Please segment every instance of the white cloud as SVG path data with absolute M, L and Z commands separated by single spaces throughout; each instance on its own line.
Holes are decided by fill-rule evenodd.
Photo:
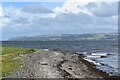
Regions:
M 112 10 L 114 9 L 110 9 L 106 8 L 106 6 L 106 5 L 110 4 L 108 5 L 112 5 L 112 3 L 108 3 L 110 2 L 106 3 L 108 4 L 102 5 L 102 3 L 93 3 L 96 5 L 91 7 L 88 6 L 90 2 L 94 2 L 99 0 L 96 0 L 68 0 L 68 1 L 64 3 L 62 7 L 57 7 L 53 9 L 53 12 L 52 12 L 45 8 L 45 11 L 37 6 L 37 7 L 37 9 L 36 9 L 36 7 L 28 10 L 29 11 L 25 11 L 26 9 L 23 8 L 25 7 L 20 8 L 16 8 L 11 6 L 4 7 L 4 12 L 3 16 L 4 14 L 3 21 L 3 27 L 8 25 L 9 24 L 22 24 L 24 23 L 29 24 L 35 19 L 44 18 L 48 19 L 49 18 L 55 18 L 55 19 L 60 16 L 65 14 L 73 14 L 77 15 L 82 14 L 80 15 L 85 14 L 86 15 L 88 15 L 88 17 L 101 16 L 99 17 L 104 16 L 108 15 L 107 16 L 112 13 Z M 84 16 L 84 15 L 83 16 L 83 17 L 81 16 L 81 17 L 79 16 L 80 19 L 84 19 Z M 112 15 L 114 14 L 110 15 L 111 16 L 115 16 L 117 15 Z M 65 16 L 69 17 L 66 15 L 62 18 L 64 19 Z M 27 7 L 27 9 L 29 8 L 31 7 Z M 37 10 L 40 10 L 38 11 L 36 12 L 36 10 Z M 102 0 L 100 0 L 100 1 L 104 1 Z M 107 7 L 109 7 L 111 6 L 107 6 Z M 33 7 L 35 6 L 30 6 Z M 114 10 L 113 12 L 115 12 Z M 109 10 L 111 11 L 108 11 Z M 43 13 L 44 12 L 46 13 Z
M 2 18 L 1 17 L 3 16 L 3 12 L 2 5 L 0 5 L 0 29 L 2 26 Z
M 1 17 L 2 21 L 1 20 L 0 24 L 2 24 L 2 27 L 5 27 L 9 25 L 10 24 L 15 26 L 16 25 L 17 26 L 21 24 L 23 25 L 26 24 L 30 24 L 32 20 L 33 21 L 34 19 L 41 18 L 53 18 L 57 15 L 54 13 L 35 13 L 35 9 L 33 7 L 34 12 L 31 11 L 33 10 L 29 11 L 31 10 L 27 11 L 23 11 L 25 10 L 21 9 L 25 7 L 20 8 L 16 8 L 12 6 L 7 6 L 3 8 L 3 13 Z
M 91 3 L 88 1 L 94 1 L 92 0 L 84 0 L 86 1 L 85 3 L 83 0 L 69 0 L 62 5 L 64 6 L 54 8 L 53 11 L 48 11 L 49 13 L 46 11 L 41 12 L 41 9 L 34 9 L 36 8 L 31 9 L 28 11 L 23 10 L 24 7 L 17 7 L 7 6 L 3 8 L 4 13 L 2 17 L 4 26 L 3 27 L 3 33 L 8 36 L 11 35 L 11 37 L 16 36 L 26 35 L 30 35 L 30 33 L 36 35 L 42 34 L 57 33 L 59 34 L 64 33 L 77 33 L 94 32 L 110 32 L 117 30 L 117 17 L 116 13 L 115 8 L 117 9 L 115 5 L 112 4 L 114 3 Z M 76 2 L 78 1 L 83 1 L 81 2 Z M 38 10 L 40 11 L 35 11 Z
M 105 5 L 104 7 L 100 7 L 104 5 L 102 5 L 104 1 L 105 4 L 106 2 L 106 6 L 107 8 L 111 6 L 109 5 L 112 5 L 114 1 L 119 1 L 117 0 L 112 1 L 114 0 L 69 0 L 67 1 L 66 1 L 62 7 L 57 7 L 53 9 L 53 12 L 57 13 L 55 14 L 68 13 L 72 13 L 77 14 L 82 13 L 92 16 L 93 16 L 95 15 L 93 14 L 98 12 L 98 14 L 101 14 L 101 11 L 102 13 L 105 12 L 105 14 L 108 10 L 104 11 L 103 12 L 100 10 L 104 10 Z M 92 1 L 95 5 L 90 11 L 90 9 L 86 7 L 89 3 L 91 3 Z M 110 14 L 109 12 L 108 14 Z M 110 11 L 110 8 L 109 10 Z
M 11 21 L 9 18 L 2 18 L 2 26 L 0 27 L 8 26 Z
M 55 13 L 50 13 L 46 15 L 47 19 L 49 17 L 54 18 L 58 15 Z
M 2 6 L 0 3 L 0 42 L 2 39 L 2 19 L 1 18 L 3 14 L 1 13 L 3 13 Z
M 53 12 L 60 14 L 61 13 L 72 13 L 77 14 L 81 12 L 82 13 L 88 14 L 89 15 L 93 15 L 85 8 L 83 7 L 87 4 L 89 3 L 87 2 L 92 0 L 84 0 L 86 1 L 80 0 L 68 0 L 67 3 L 66 1 L 62 7 L 55 7 L 57 8 L 53 9 Z M 95 1 L 96 0 L 94 0 L 94 1 Z
M 2 5 L 0 5 L 0 17 L 2 17 L 3 13 Z

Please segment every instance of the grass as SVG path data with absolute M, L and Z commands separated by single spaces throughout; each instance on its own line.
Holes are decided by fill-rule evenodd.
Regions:
M 22 62 L 20 58 L 20 54 L 30 54 L 35 52 L 38 51 L 34 49 L 22 48 L 8 47 L 2 47 L 2 53 L 0 53 L 2 57 L 0 60 L 3 62 L 0 64 L 1 65 L 2 63 L 2 77 L 4 77 L 8 75 L 13 71 L 17 69 L 21 68 L 22 64 Z

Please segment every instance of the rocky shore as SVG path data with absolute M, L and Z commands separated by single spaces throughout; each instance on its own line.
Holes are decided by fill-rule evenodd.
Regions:
M 11 74 L 6 77 L 7 78 L 34 78 L 32 79 L 41 78 L 69 78 L 76 79 L 74 78 L 78 79 L 83 78 L 86 80 L 90 80 L 90 78 L 95 79 L 93 80 L 98 80 L 99 77 L 99 79 L 104 78 L 109 78 L 109 80 L 110 80 L 109 76 L 107 73 L 101 71 L 96 69 L 95 66 L 96 65 L 93 65 L 83 59 L 82 60 L 82 55 L 75 54 L 67 52 L 60 51 L 56 51 L 50 50 L 44 49 L 46 50 L 40 50 L 37 52 L 33 54 L 20 55 L 20 57 L 23 63 L 22 63 L 23 65 L 20 70 L 13 71 Z M 114 80 L 113 77 L 111 80 Z

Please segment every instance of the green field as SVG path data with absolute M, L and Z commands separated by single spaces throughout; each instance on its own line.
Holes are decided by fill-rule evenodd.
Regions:
M 3 78 L 4 77 L 8 75 L 13 71 L 17 69 L 19 69 L 23 67 L 22 64 L 23 66 L 22 61 L 20 58 L 21 55 L 25 54 L 29 54 L 33 53 L 37 51 L 36 49 L 21 48 L 9 47 L 0 47 L 0 51 L 1 49 L 3 50 L 1 51 L 0 52 L 1 56 L 0 59 L 1 61 L 0 66 L 2 66 L 2 72 L 1 70 L 2 74 Z

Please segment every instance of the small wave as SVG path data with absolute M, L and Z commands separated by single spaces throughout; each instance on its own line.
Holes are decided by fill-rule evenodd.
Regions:
M 86 52 L 76 52 L 77 54 L 81 54 L 86 55 L 88 53 Z
M 49 49 L 42 49 L 45 51 L 49 51 Z
M 90 55 L 86 57 L 91 59 L 92 58 L 93 59 L 100 58 L 102 57 L 97 55 L 93 56 Z
M 84 58 L 84 60 L 85 60 L 98 66 L 102 65 L 101 64 L 90 59 Z
M 107 56 L 108 54 L 109 53 L 104 53 L 100 52 L 98 53 L 91 53 L 92 56 Z

